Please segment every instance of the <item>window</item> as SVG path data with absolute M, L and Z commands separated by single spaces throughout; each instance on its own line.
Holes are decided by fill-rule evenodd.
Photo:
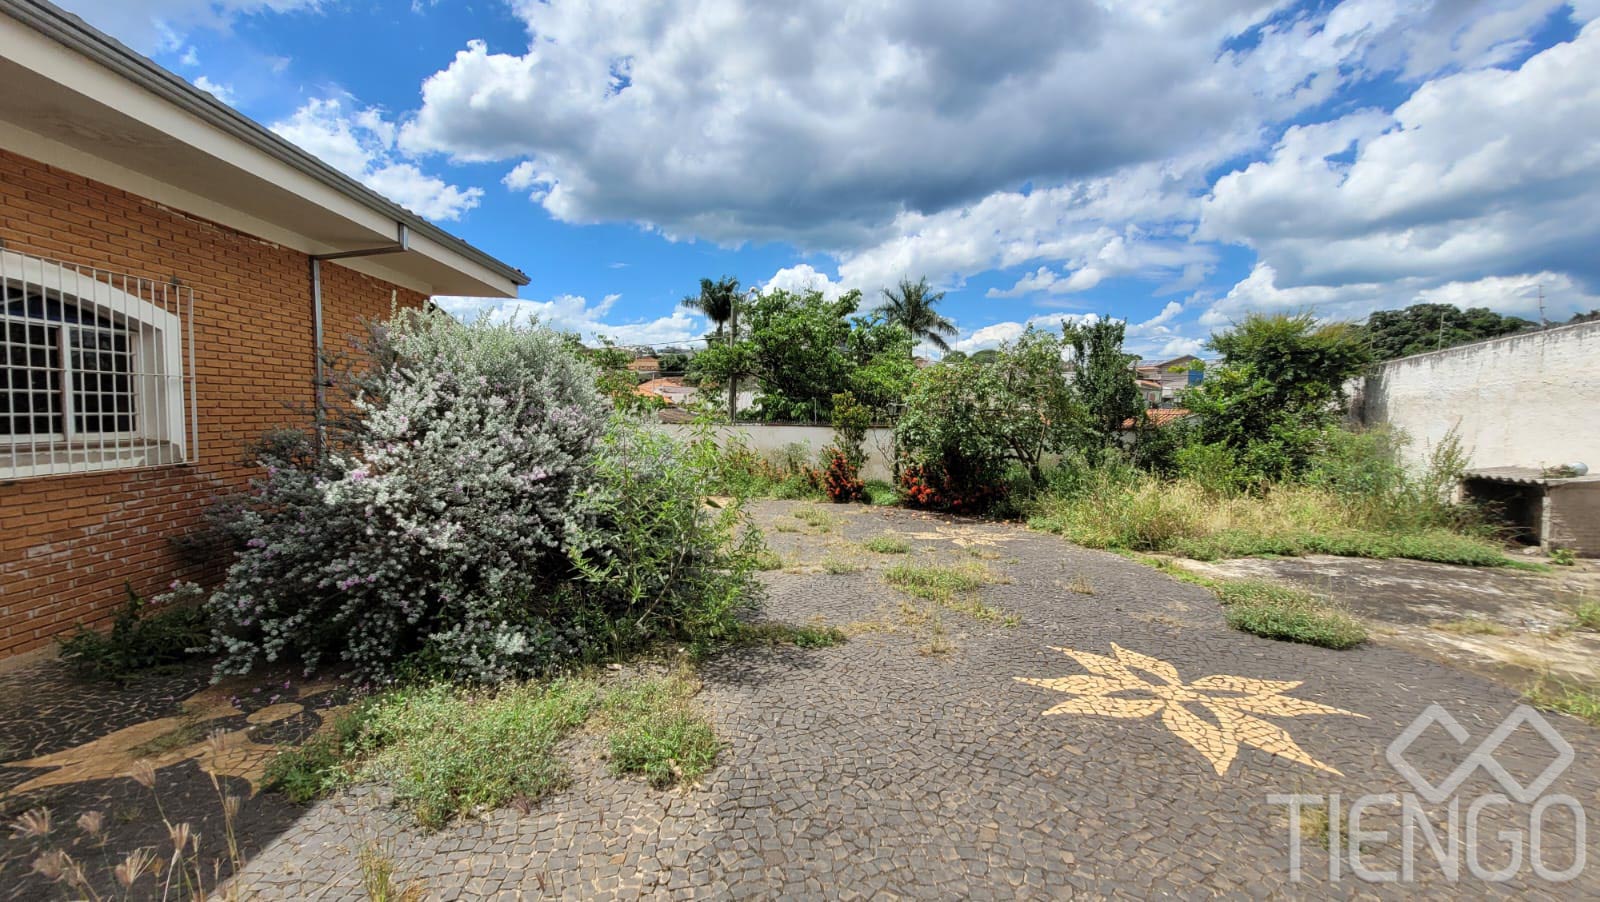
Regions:
M 192 294 L 187 288 L 0 251 L 0 452 L 0 479 L 182 462 L 193 458 L 193 411 L 184 407 L 193 390 L 183 377 Z

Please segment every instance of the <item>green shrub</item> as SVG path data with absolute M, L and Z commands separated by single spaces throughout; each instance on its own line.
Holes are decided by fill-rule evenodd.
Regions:
M 1225 607 L 1225 617 L 1231 627 L 1263 637 L 1336 649 L 1346 649 L 1362 643 L 1367 638 L 1365 628 L 1352 617 L 1328 606 L 1312 594 L 1265 581 L 1240 580 L 1219 582 L 1213 587 Z
M 1551 559 L 1551 563 L 1560 566 L 1574 566 L 1576 563 L 1576 556 L 1570 549 L 1560 548 L 1552 551 L 1550 555 Z
M 610 655 L 663 637 L 691 642 L 714 641 L 736 628 L 739 615 L 755 606 L 759 590 L 752 574 L 765 547 L 759 530 L 751 528 L 740 504 L 707 507 L 701 492 L 719 458 L 715 444 L 704 436 L 686 447 L 661 433 L 629 426 L 607 432 L 593 463 L 596 482 L 583 499 L 583 507 L 594 514 L 589 526 L 578 531 L 579 542 L 570 559 L 579 573 L 572 589 L 581 608 L 571 619 L 599 641 L 598 649 Z
M 201 595 L 198 589 L 185 587 L 163 597 L 159 604 L 147 602 L 136 594 L 129 585 L 126 590 L 127 602 L 114 619 L 110 632 L 102 633 L 80 625 L 73 634 L 59 641 L 59 653 L 62 660 L 81 676 L 94 679 L 122 680 L 141 672 L 169 667 L 208 651 L 210 644 L 210 622 L 205 609 L 200 605 Z
M 608 725 L 606 738 L 611 768 L 615 774 L 641 774 L 655 788 L 664 788 L 680 783 L 693 783 L 713 766 L 721 746 L 709 721 L 693 708 L 691 700 L 700 688 L 690 676 L 680 674 L 670 677 L 636 681 L 607 693 L 600 707 Z

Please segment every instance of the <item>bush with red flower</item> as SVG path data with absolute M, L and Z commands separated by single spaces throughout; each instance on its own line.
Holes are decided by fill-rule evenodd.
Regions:
M 854 457 L 842 449 L 831 446 L 823 450 L 823 458 L 826 462 L 822 475 L 823 490 L 831 501 L 838 503 L 859 502 L 865 499 L 865 485 L 860 476 L 860 464 Z
M 1002 346 L 992 363 L 968 359 L 944 362 L 920 371 L 896 429 L 896 441 L 902 455 L 898 487 L 907 505 L 939 510 L 982 512 L 1004 497 L 1006 468 L 1016 463 L 1036 482 L 1041 479 L 1044 456 L 1061 453 L 1082 440 L 1086 417 L 1061 371 L 1065 344 L 1060 336 L 1031 328 L 1011 344 Z

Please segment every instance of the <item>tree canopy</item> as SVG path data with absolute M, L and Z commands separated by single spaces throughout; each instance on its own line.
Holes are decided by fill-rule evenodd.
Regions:
M 915 369 L 910 355 L 911 337 L 905 330 L 878 317 L 854 316 L 862 297 L 857 290 L 830 301 L 818 290 L 793 292 L 779 289 L 768 291 L 741 306 L 741 325 L 738 340 L 714 344 L 693 358 L 692 371 L 704 391 L 727 385 L 730 377 L 753 378 L 756 383 L 756 416 L 768 420 L 826 421 L 831 416 L 835 395 L 849 391 L 876 418 L 883 418 L 904 399 Z
M 1135 372 L 1132 367 L 1138 357 L 1122 352 L 1126 325 L 1124 321 L 1101 318 L 1087 325 L 1063 323 L 1063 334 L 1073 350 L 1075 369 L 1072 385 L 1075 396 L 1085 409 L 1089 426 L 1102 449 L 1115 441 L 1125 421 L 1134 420 L 1136 425 L 1144 416 L 1145 404 L 1137 386 Z
M 1021 464 L 1035 480 L 1041 478 L 1044 455 L 1066 450 L 1081 439 L 1084 419 L 1082 408 L 1060 373 L 1064 342 L 1054 334 L 1031 328 L 1012 343 L 1001 348 L 990 365 L 964 358 L 919 371 L 905 411 L 896 428 L 897 441 L 915 466 L 935 472 L 941 484 L 958 496 L 977 488 L 999 485 L 1007 463 Z
M 1346 383 L 1364 370 L 1372 355 L 1358 330 L 1346 323 L 1318 323 L 1309 313 L 1294 316 L 1253 314 L 1230 330 L 1212 335 L 1207 346 L 1221 355 L 1220 365 L 1208 368 L 1205 381 L 1184 393 L 1184 404 L 1194 412 L 1199 438 L 1206 444 L 1223 446 L 1234 452 L 1242 469 L 1257 480 L 1274 480 L 1302 472 L 1325 428 L 1336 418 Z
M 927 342 L 942 351 L 950 351 L 947 339 L 958 334 L 954 323 L 934 309 L 945 293 L 932 291 L 926 278 L 913 282 L 903 278 L 896 287 L 883 290 L 884 300 L 877 310 L 888 322 L 902 326 L 912 337 L 914 343 Z
M 715 325 L 715 333 L 718 337 L 722 336 L 725 324 L 732 318 L 735 308 L 739 301 L 739 282 L 736 278 L 724 277 L 714 281 L 708 278 L 701 278 L 699 294 L 685 297 L 682 302 L 683 306 L 700 312 Z
M 1382 361 L 1515 333 L 1536 327 L 1533 322 L 1513 316 L 1505 316 L 1483 307 L 1462 310 L 1450 304 L 1427 303 L 1413 305 L 1402 310 L 1375 311 L 1356 332 L 1369 344 L 1375 360 Z

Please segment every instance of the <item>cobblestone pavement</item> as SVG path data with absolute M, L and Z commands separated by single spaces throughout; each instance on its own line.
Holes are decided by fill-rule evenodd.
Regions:
M 721 656 L 702 667 L 702 703 L 727 743 L 716 768 L 695 788 L 664 792 L 609 775 L 580 740 L 574 785 L 528 811 L 508 809 L 431 834 L 410 826 L 369 786 L 296 811 L 268 794 L 251 801 L 253 856 L 237 886 L 254 898 L 362 898 L 357 850 L 372 845 L 394 860 L 398 882 L 414 882 L 431 897 L 801 897 L 1036 898 L 1177 895 L 1390 895 L 1594 897 L 1600 890 L 1594 838 L 1583 840 L 1589 867 L 1565 884 L 1533 876 L 1530 822 L 1539 825 L 1542 866 L 1556 872 L 1573 863 L 1578 833 L 1570 807 L 1511 802 L 1477 807 L 1478 871 L 1509 866 L 1513 848 L 1500 831 L 1522 831 L 1516 873 L 1504 883 L 1482 883 L 1461 853 L 1460 885 L 1450 883 L 1420 835 L 1408 883 L 1373 883 L 1354 875 L 1349 854 L 1338 856 L 1338 881 L 1315 822 L 1331 811 L 1342 834 L 1353 801 L 1364 794 L 1416 792 L 1385 756 L 1387 748 L 1433 703 L 1455 718 L 1464 741 L 1435 724 L 1404 749 L 1405 760 L 1438 785 L 1519 705 L 1515 692 L 1470 674 L 1383 644 L 1338 652 L 1259 639 L 1227 628 L 1211 594 L 1141 565 L 1007 525 L 966 523 L 891 509 L 765 502 L 755 512 L 786 568 L 767 574 L 766 619 L 837 624 L 851 641 L 825 649 L 749 649 Z M 1543 791 L 1600 813 L 1600 732 L 1572 718 L 1549 716 L 1576 756 Z M 1364 834 L 1355 846 L 1368 872 L 1402 868 L 1399 807 L 1392 800 L 1362 813 Z M 1526 723 L 1493 751 L 1508 777 L 1531 787 L 1559 750 Z M 895 566 L 956 568 L 985 586 L 942 599 L 914 598 L 886 584 L 885 575 Z M 1269 796 L 1335 794 L 1337 805 L 1305 804 L 1300 882 L 1291 878 L 1289 809 Z M 1479 767 L 1453 789 L 1462 825 L 1473 801 L 1504 786 Z M 908 553 L 869 552 L 861 543 L 887 533 L 905 539 Z M 1449 804 L 1418 800 L 1443 841 Z M 50 751 L 36 742 L 8 759 Z

